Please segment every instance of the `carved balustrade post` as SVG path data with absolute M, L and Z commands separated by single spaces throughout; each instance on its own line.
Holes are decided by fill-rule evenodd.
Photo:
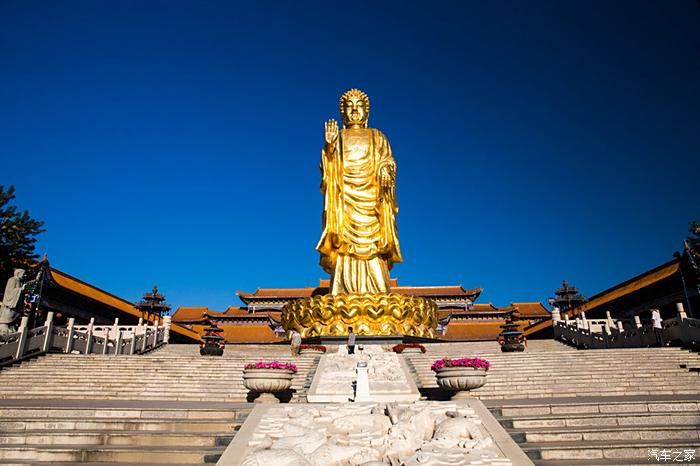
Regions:
M 554 307 L 551 314 L 554 324 L 561 321 L 562 320 L 561 317 L 560 309 L 558 307 Z
M 30 319 L 26 316 L 22 317 L 20 325 L 18 331 L 20 334 L 18 341 L 17 351 L 16 352 L 15 359 L 19 359 L 23 355 L 26 343 L 27 338 L 27 334 L 29 330 L 28 327 L 28 319 Z
M 90 354 L 92 347 L 93 329 L 95 320 L 93 316 L 90 320 L 86 334 L 86 341 L 85 354 Z
M 122 331 L 119 327 L 119 318 L 115 318 L 114 325 L 113 323 L 114 347 L 115 348 L 114 353 L 115 355 L 119 355 L 120 351 L 121 344 L 122 338 Z
M 615 324 L 611 316 L 611 315 L 610 311 L 606 311 L 606 316 L 607 324 L 609 328 L 610 329 L 616 326 L 615 325 Z
M 129 350 L 129 354 L 132 355 L 136 352 L 136 341 L 137 337 L 141 332 L 142 319 L 140 317 L 137 325 L 134 329 L 132 335 L 132 342 Z
M 143 335 L 141 344 L 140 353 L 144 353 L 146 349 L 148 336 L 148 328 L 147 322 L 144 328 Z
M 158 344 L 158 338 L 159 322 L 157 318 L 154 322 L 154 332 L 152 348 L 155 348 Z
M 105 329 L 103 339 L 103 348 L 102 353 L 103 355 L 108 353 L 108 345 L 110 334 L 110 329 L 106 326 Z
M 172 320 L 171 316 L 166 316 L 163 318 L 164 324 L 164 343 L 169 343 L 170 332 L 171 320 Z
M 66 353 L 71 353 L 72 349 L 73 342 L 74 328 L 75 320 L 72 316 L 68 321 L 67 332 L 67 340 L 66 345 L 64 351 Z
M 53 323 L 54 312 L 49 310 L 45 323 L 45 329 L 44 341 L 42 347 L 42 352 L 47 352 L 50 347 L 53 337 L 53 333 L 54 321 Z

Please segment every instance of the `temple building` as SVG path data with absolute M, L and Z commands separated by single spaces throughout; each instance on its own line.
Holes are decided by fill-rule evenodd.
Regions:
M 404 295 L 428 298 L 437 303 L 439 323 L 438 327 L 439 339 L 451 341 L 469 341 L 496 340 L 507 315 L 514 311 L 516 320 L 523 330 L 539 322 L 551 320 L 551 315 L 541 302 L 514 303 L 501 309 L 491 304 L 482 304 L 474 303 L 482 292 L 482 288 L 466 289 L 459 285 L 437 286 L 401 286 L 396 279 L 391 279 L 392 292 Z M 228 343 L 270 343 L 286 341 L 286 335 L 280 324 L 281 310 L 291 300 L 329 293 L 329 280 L 320 280 L 318 287 L 290 288 L 259 288 L 253 293 L 239 291 L 237 295 L 245 305 L 240 307 L 229 307 L 225 312 L 217 312 L 204 307 L 179 307 L 172 317 L 172 322 L 203 335 L 203 329 L 214 322 L 225 330 L 222 334 Z
M 590 297 L 588 301 L 575 307 L 568 313 L 570 318 L 585 312 L 588 318 L 605 318 L 608 311 L 614 319 L 629 319 L 640 315 L 645 318 L 650 318 L 650 308 L 656 308 L 660 310 L 663 319 L 676 316 L 676 303 L 682 303 L 689 317 L 697 318 L 700 314 L 700 296 L 698 272 L 696 268 L 696 261 L 687 249 L 683 254 L 677 254 L 673 259 Z
M 152 314 L 146 316 L 134 303 L 105 291 L 53 267 L 44 259 L 31 270 L 31 274 L 41 274 L 41 282 L 37 289 L 39 300 L 39 314 L 30 316 L 40 322 L 50 310 L 54 313 L 54 321 L 56 325 L 65 325 L 69 318 L 74 318 L 77 324 L 86 324 L 93 318 L 96 325 L 111 325 L 117 317 L 121 325 L 136 325 L 140 318 L 146 324 L 153 325 L 157 318 L 160 326 L 164 323 L 162 317 Z M 199 334 L 180 325 L 172 324 L 170 332 L 170 341 L 176 343 L 191 343 L 200 341 Z

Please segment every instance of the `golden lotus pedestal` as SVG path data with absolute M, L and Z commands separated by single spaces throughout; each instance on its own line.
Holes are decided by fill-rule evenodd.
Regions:
M 281 324 L 285 330 L 290 331 L 296 329 L 303 338 L 326 336 L 341 336 L 347 335 L 350 326 L 356 335 L 381 336 L 411 336 L 435 339 L 437 323 L 437 306 L 433 301 L 424 298 L 387 293 L 385 294 L 346 294 L 314 296 L 291 301 L 282 308 Z

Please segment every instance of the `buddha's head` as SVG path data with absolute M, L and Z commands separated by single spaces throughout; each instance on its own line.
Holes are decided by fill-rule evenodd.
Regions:
M 340 99 L 340 112 L 344 127 L 349 128 L 366 128 L 370 106 L 368 95 L 361 90 L 353 88 L 342 95 Z

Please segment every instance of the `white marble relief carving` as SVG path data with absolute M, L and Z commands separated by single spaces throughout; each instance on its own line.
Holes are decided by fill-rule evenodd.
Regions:
M 483 427 L 480 419 L 472 409 L 450 403 L 420 401 L 413 403 L 372 403 L 337 405 L 273 406 L 261 420 L 247 442 L 247 453 L 241 464 L 248 466 L 276 465 L 289 466 L 369 466 L 390 465 L 427 466 L 476 465 L 507 466 L 513 464 L 506 458 L 502 457 Z

